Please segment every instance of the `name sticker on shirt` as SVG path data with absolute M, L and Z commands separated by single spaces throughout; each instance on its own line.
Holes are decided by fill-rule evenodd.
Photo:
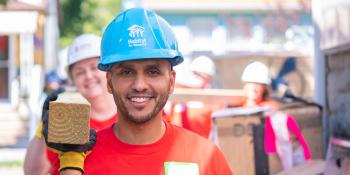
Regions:
M 164 163 L 165 169 L 165 175 L 199 175 L 199 168 L 197 164 L 196 163 L 180 162 L 166 162 Z

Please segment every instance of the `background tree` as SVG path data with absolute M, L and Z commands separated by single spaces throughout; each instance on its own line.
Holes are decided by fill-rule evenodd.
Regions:
M 7 1 L 8 0 L 0 0 L 0 5 L 5 5 Z
M 121 8 L 121 0 L 60 0 L 60 29 L 60 44 L 62 48 L 68 46 L 76 36 L 85 33 L 92 33 L 96 34 L 101 35 L 104 29 L 109 22 L 120 12 Z

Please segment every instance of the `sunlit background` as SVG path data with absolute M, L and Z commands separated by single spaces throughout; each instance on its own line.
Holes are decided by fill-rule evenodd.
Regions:
M 23 174 L 21 169 L 26 146 L 33 134 L 40 117 L 40 100 L 42 96 L 45 79 L 45 75 L 55 71 L 62 80 L 67 80 L 67 75 L 65 71 L 67 48 L 75 37 L 84 33 L 102 34 L 105 27 L 121 10 L 141 6 L 154 10 L 168 21 L 171 25 L 179 43 L 180 50 L 183 54 L 187 63 L 199 56 L 205 55 L 213 59 L 217 68 L 213 88 L 224 89 L 241 89 L 243 85 L 240 80 L 241 72 L 247 64 L 253 61 L 260 61 L 264 63 L 270 68 L 272 76 L 277 84 L 282 83 L 286 84 L 295 95 L 309 100 L 313 100 L 324 106 L 322 121 L 324 138 L 327 139 L 328 127 L 328 118 L 343 114 L 349 116 L 350 76 L 350 1 L 344 0 L 334 0 L 330 3 L 318 0 L 200 0 L 84 0 L 0 0 L 0 139 L 0 174 Z M 283 64 L 289 59 L 296 61 L 296 67 L 288 74 L 279 77 Z M 272 89 L 277 93 L 278 89 Z

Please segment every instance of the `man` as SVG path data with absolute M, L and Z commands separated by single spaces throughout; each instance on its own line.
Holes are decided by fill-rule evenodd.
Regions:
M 91 104 L 90 127 L 99 130 L 112 125 L 117 119 L 116 109 L 112 95 L 107 92 L 106 73 L 97 69 L 98 62 L 100 55 L 100 47 L 101 37 L 91 34 L 84 34 L 77 37 L 69 47 L 67 64 L 67 72 L 78 92 Z M 46 151 L 44 142 L 39 138 L 41 134 L 41 129 L 39 129 L 39 133 L 34 137 L 28 147 L 24 164 L 24 171 L 26 175 L 39 175 L 43 174 L 47 175 L 49 171 L 51 175 L 59 175 L 59 160 L 57 154 L 49 150 Z
M 101 49 L 102 53 L 99 65 L 99 69 L 107 72 L 106 78 L 109 92 L 113 94 L 114 100 L 118 108 L 119 121 L 109 128 L 101 130 L 97 133 L 96 144 L 90 153 L 86 158 L 84 167 L 85 153 L 95 141 L 93 135 L 86 149 L 83 148 L 87 145 L 82 145 L 78 148 L 70 149 L 65 145 L 51 147 L 60 150 L 61 174 L 97 174 L 141 174 L 164 175 L 182 174 L 221 175 L 228 175 L 232 173 L 223 155 L 215 145 L 207 140 L 191 132 L 170 124 L 162 120 L 162 110 L 169 96 L 173 92 L 176 74 L 172 67 L 183 62 L 183 57 L 179 51 L 176 40 L 168 23 L 153 12 L 140 8 L 133 8 L 125 11 L 118 15 L 108 26 L 103 35 Z

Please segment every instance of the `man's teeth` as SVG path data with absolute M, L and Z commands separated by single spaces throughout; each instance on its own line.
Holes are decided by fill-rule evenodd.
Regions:
M 138 102 L 139 103 L 144 102 L 148 100 L 148 98 L 131 98 L 131 101 L 134 102 Z

